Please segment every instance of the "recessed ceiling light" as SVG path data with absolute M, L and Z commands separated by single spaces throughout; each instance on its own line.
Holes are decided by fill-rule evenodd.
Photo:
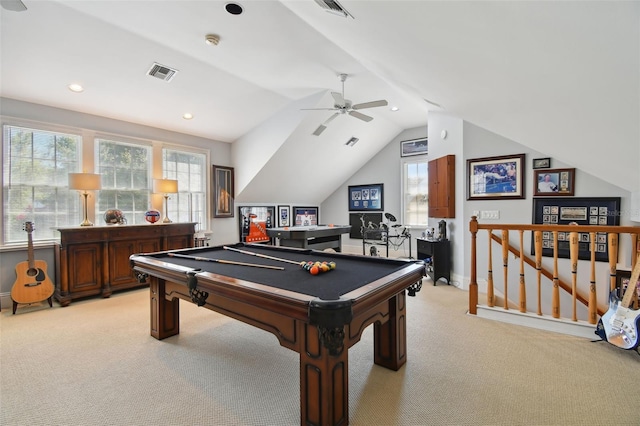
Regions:
M 84 90 L 83 86 L 82 86 L 79 84 L 71 84 L 68 86 L 69 90 L 70 90 L 77 93 L 83 92 Z
M 238 15 L 242 14 L 243 10 L 242 6 L 236 3 L 227 3 L 225 6 L 225 10 L 229 13 L 233 15 Z
M 395 111 L 394 112 L 399 110 L 400 109 L 396 106 L 394 106 L 390 108 L 391 111 Z
M 189 113 L 185 113 L 184 115 L 183 113 L 183 118 L 186 120 L 190 120 L 194 118 L 193 114 Z

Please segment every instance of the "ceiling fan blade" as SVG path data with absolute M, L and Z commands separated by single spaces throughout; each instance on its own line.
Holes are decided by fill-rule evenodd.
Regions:
M 302 108 L 299 110 L 323 110 L 334 111 L 339 109 L 337 108 Z
M 374 118 L 361 113 L 360 113 L 356 111 L 349 111 L 349 113 L 348 114 L 354 117 L 364 121 L 366 122 L 370 122 Z
M 356 110 L 370 108 L 384 106 L 388 105 L 388 102 L 385 100 L 376 100 L 378 101 L 374 101 L 357 104 L 352 106 L 352 109 Z
M 320 125 L 312 134 L 316 136 L 319 136 L 327 127 L 324 125 Z
M 342 94 L 335 92 L 331 92 L 332 97 L 333 96 L 335 104 L 341 107 L 344 107 L 346 103 L 344 98 Z
M 341 113 L 336 113 L 332 115 L 322 124 L 313 132 L 313 135 L 318 136 L 326 129 L 328 124 L 337 117 Z
M 21 0 L 1 0 L 0 5 L 5 9 L 10 11 L 14 11 L 18 12 L 27 10 L 26 6 L 24 4 Z

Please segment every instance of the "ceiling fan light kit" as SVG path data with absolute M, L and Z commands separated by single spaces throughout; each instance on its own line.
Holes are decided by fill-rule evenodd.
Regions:
M 326 129 L 328 124 L 340 114 L 346 114 L 366 122 L 371 122 L 374 118 L 357 111 L 359 110 L 389 105 L 386 100 L 380 100 L 361 103 L 354 105 L 351 100 L 345 99 L 344 94 L 344 83 L 349 75 L 345 74 L 339 74 L 339 77 L 342 83 L 342 93 L 335 92 L 331 92 L 331 94 L 334 99 L 334 104 L 333 108 L 312 108 L 309 110 L 330 110 L 337 111 L 332 115 L 313 132 L 313 135 L 318 136 Z

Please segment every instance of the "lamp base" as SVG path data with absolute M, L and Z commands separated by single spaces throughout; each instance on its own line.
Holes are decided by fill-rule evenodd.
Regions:
M 86 219 L 78 226 L 93 226 L 94 224 Z
M 172 223 L 172 222 L 168 217 L 168 201 L 169 195 L 167 194 L 164 195 L 165 203 L 165 216 L 163 220 L 161 221 L 164 223 Z

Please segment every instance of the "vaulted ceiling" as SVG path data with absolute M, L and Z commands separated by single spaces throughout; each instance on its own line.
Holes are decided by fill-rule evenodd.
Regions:
M 402 130 L 427 125 L 429 111 L 440 111 L 473 123 L 598 176 L 625 189 L 640 190 L 637 165 L 640 160 L 640 2 L 597 1 L 563 2 L 340 0 L 352 18 L 325 12 L 315 0 L 237 1 L 243 13 L 235 15 L 225 10 L 230 1 L 56 1 L 22 0 L 27 9 L 19 13 L 2 9 L 0 96 L 113 118 L 231 143 L 241 140 L 277 115 L 290 114 L 290 133 L 280 136 L 287 149 L 330 151 L 343 158 L 340 180 L 350 175 Z M 337 116 L 318 137 L 311 133 L 335 112 L 328 110 L 307 110 L 302 108 L 333 108 L 332 92 L 342 92 L 341 73 L 349 74 L 344 87 L 345 97 L 356 103 L 385 99 L 390 105 L 358 111 L 374 118 L 368 123 L 347 114 Z M 154 62 L 178 71 L 169 83 L 146 74 Z M 328 163 L 296 165 L 312 179 L 326 172 Z M 335 150 L 353 136 L 360 138 L 356 153 Z M 264 166 L 274 180 L 285 166 Z M 66 89 L 71 82 L 83 84 L 85 91 L 79 94 Z M 208 33 L 219 36 L 218 45 L 204 43 Z M 187 111 L 195 117 L 189 121 L 181 118 Z

